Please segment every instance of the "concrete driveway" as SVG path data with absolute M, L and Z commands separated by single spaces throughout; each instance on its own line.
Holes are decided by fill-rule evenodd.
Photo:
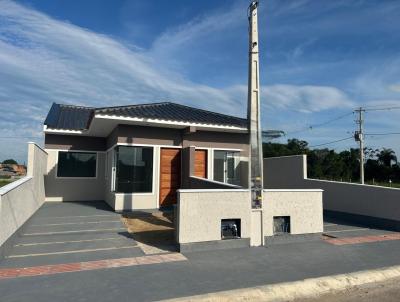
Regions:
M 46 203 L 39 209 L 22 229 L 13 246 L 7 253 L 5 257 L 0 263 L 0 267 L 30 267 L 40 265 L 45 265 L 99 260 L 142 256 L 144 254 L 133 239 L 129 235 L 121 221 L 120 215 L 114 212 L 104 202 L 65 202 L 63 203 Z

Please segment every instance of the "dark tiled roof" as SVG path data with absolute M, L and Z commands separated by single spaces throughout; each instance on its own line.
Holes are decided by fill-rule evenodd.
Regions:
M 222 126 L 247 127 L 247 121 L 245 119 L 204 110 L 186 106 L 169 102 L 157 103 L 135 105 L 114 107 L 92 108 L 57 104 L 53 104 L 46 119 L 44 124 L 53 129 L 62 129 L 79 130 L 88 129 L 92 118 L 94 114 L 98 114 L 121 117 L 145 118 L 163 120 L 171 122 L 182 122 L 206 124 Z
M 44 123 L 47 127 L 55 129 L 76 130 L 81 130 L 88 129 L 89 126 L 94 113 L 94 108 L 78 106 L 59 104 L 53 103 Z

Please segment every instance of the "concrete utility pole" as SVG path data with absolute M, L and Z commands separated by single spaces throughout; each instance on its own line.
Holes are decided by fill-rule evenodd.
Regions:
M 360 183 L 364 185 L 364 145 L 363 122 L 364 124 L 363 113 L 366 110 L 361 107 L 359 108 L 354 111 L 358 113 L 358 118 L 356 122 L 359 126 L 359 127 L 358 131 L 355 131 L 355 140 L 359 142 L 360 156 Z
M 259 92 L 259 57 L 258 34 L 258 14 L 257 10 L 258 6 L 258 1 L 251 1 L 248 11 L 249 25 L 249 67 L 248 90 L 248 123 L 250 138 L 250 157 L 249 172 L 252 208 L 260 208 L 262 205 L 263 173 L 262 150 L 262 141 L 260 119 L 260 97 Z

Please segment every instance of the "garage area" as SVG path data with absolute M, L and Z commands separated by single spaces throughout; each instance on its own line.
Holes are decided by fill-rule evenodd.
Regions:
M 113 212 L 105 202 L 90 201 L 92 202 L 77 202 L 45 203 L 14 236 L 5 253 L 4 257 L 0 262 L 0 267 L 26 267 L 44 265 L 123 258 L 136 257 L 144 255 L 137 243 L 129 233 L 121 220 L 120 214 Z

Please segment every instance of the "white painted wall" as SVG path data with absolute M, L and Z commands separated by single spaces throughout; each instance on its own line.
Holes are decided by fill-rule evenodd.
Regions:
M 291 234 L 302 234 L 319 233 L 323 231 L 322 190 L 264 190 L 262 209 L 251 210 L 250 194 L 249 190 L 235 189 L 190 189 L 178 191 L 178 220 L 177 237 L 179 243 L 191 243 L 221 240 L 221 219 L 241 219 L 241 238 L 250 238 L 250 243 L 253 247 L 262 245 L 264 236 L 273 236 L 273 216 L 290 216 L 291 222 Z
M 273 236 L 273 216 L 290 216 L 290 222 L 291 234 L 306 234 L 323 232 L 323 207 L 322 200 L 323 190 L 313 190 L 309 189 L 303 190 L 268 190 L 264 190 L 263 199 L 263 224 L 264 236 Z
M 28 159 L 27 176 L 10 184 L 0 188 L 0 246 L 26 222 L 43 203 L 45 199 L 44 176 L 46 172 L 47 157 L 47 153 L 35 144 L 30 142 L 28 145 Z
M 189 243 L 221 240 L 221 219 L 228 219 L 230 218 L 241 219 L 241 238 L 250 238 L 251 234 L 251 224 L 250 194 L 248 190 L 224 189 L 190 190 L 179 190 L 178 193 L 178 243 Z
M 305 155 L 269 158 L 264 159 L 264 184 L 266 188 L 319 188 L 324 190 L 324 210 L 334 211 L 400 221 L 400 189 L 352 183 L 341 182 L 310 179 L 307 178 L 307 161 Z

